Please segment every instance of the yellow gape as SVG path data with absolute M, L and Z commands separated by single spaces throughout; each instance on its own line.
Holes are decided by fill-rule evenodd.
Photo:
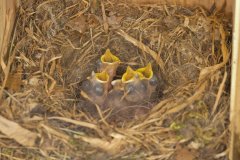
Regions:
M 93 71 L 90 77 L 88 77 L 86 81 L 83 82 L 81 88 L 82 88 L 82 92 L 81 94 L 86 98 L 98 105 L 102 106 L 103 105 L 108 93 L 109 76 L 107 72 L 105 71 L 98 73 L 96 73 Z
M 158 81 L 156 80 L 158 80 L 156 76 L 156 75 L 153 74 L 153 72 L 152 68 L 151 63 L 148 63 L 146 67 L 140 68 L 135 71 L 142 74 L 142 77 L 140 76 L 141 81 L 147 86 L 146 89 L 145 94 L 146 92 L 145 96 L 146 94 L 146 99 L 149 99 L 153 93 L 156 89 Z
M 128 66 L 126 72 L 123 74 L 122 79 L 124 94 L 123 98 L 129 102 L 133 103 L 139 103 L 145 100 L 145 94 L 147 90 L 147 85 L 145 85 L 145 81 L 144 83 L 141 79 L 145 78 L 144 77 L 141 72 L 137 72 L 132 69 L 132 68 Z
M 140 76 L 140 79 L 148 79 L 148 80 L 152 78 L 153 77 L 153 73 L 151 63 L 147 63 L 149 64 L 145 67 L 137 69 L 136 72 L 140 73 L 142 76 Z
M 110 91 L 111 87 L 111 83 L 113 79 L 116 75 L 116 71 L 120 63 L 120 59 L 117 56 L 113 55 L 109 49 L 107 49 L 105 53 L 101 56 L 99 62 L 101 63 L 98 63 L 98 69 L 97 67 L 98 72 L 101 72 L 106 71 L 109 76 L 109 83 L 108 87 L 110 88 L 108 88 Z
M 106 71 L 102 71 L 104 72 L 96 73 L 95 77 L 96 75 L 96 80 L 97 80 L 101 82 L 108 82 L 109 78 L 109 76 Z
M 101 56 L 101 62 L 103 63 L 107 63 L 112 64 L 110 63 L 120 62 L 120 59 L 116 56 L 111 53 L 110 49 L 107 49 L 105 53 Z
M 128 66 L 126 72 L 123 74 L 122 78 L 122 82 L 125 83 L 131 82 L 134 81 L 134 80 L 136 76 L 136 72 L 129 66 Z

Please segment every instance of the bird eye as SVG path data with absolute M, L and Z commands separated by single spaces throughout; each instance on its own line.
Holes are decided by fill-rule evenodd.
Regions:
M 99 58 L 96 62 L 96 67 L 99 68 L 101 67 L 102 63 L 100 59 Z
M 96 84 L 93 88 L 95 93 L 97 94 L 95 95 L 102 96 L 104 93 L 104 89 L 103 85 L 99 84 Z
M 158 79 L 154 74 L 153 76 L 149 81 L 150 85 L 153 86 L 157 85 Z

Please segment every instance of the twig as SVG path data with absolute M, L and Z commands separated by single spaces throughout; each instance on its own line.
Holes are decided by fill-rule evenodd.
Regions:
M 102 122 L 107 126 L 109 126 L 109 124 L 108 124 L 103 116 L 102 112 L 99 106 L 95 103 L 94 102 L 84 91 L 82 91 L 80 92 L 81 96 L 82 96 L 95 105 L 98 113 L 100 117 Z
M 227 72 L 225 72 L 224 75 L 223 79 L 219 87 L 219 88 L 216 99 L 214 104 L 213 109 L 211 113 L 212 116 L 215 112 L 216 112 L 218 104 L 219 104 L 219 101 L 224 90 L 224 88 L 227 78 Z
M 130 36 L 125 32 L 122 30 L 120 29 L 115 32 L 120 35 L 126 39 L 127 41 L 131 42 L 131 43 L 139 48 L 145 52 L 146 52 L 157 62 L 160 67 L 161 70 L 163 74 L 165 74 L 164 63 L 162 59 L 161 60 L 161 56 L 160 58 L 157 53 L 141 42 Z
M 42 124 L 41 123 L 41 127 L 42 127 L 48 132 L 62 139 L 67 143 L 67 141 L 71 138 L 69 136 L 59 132 L 52 128 L 46 125 Z
M 103 136 L 104 135 L 102 131 L 99 129 L 97 125 L 81 121 L 77 121 L 72 119 L 61 117 L 50 117 L 47 119 L 54 120 L 59 120 L 63 121 L 77 125 L 84 127 L 86 127 L 94 130 L 101 136 Z
M 25 159 L 16 158 L 18 157 L 13 157 L 13 155 L 8 155 L 1 152 L 0 153 L 0 157 L 3 157 L 1 156 L 6 157 L 9 159 L 16 160 L 23 160 Z
M 205 81 L 200 85 L 198 89 L 194 94 L 195 95 L 193 95 L 186 100 L 180 104 L 179 104 L 173 108 L 169 110 L 165 113 L 165 115 L 174 114 L 172 113 L 177 113 L 185 108 L 197 100 L 201 99 L 203 95 L 204 90 L 205 91 L 207 84 L 207 80 Z
M 108 32 L 108 28 L 109 28 L 107 21 L 106 12 L 105 14 L 105 9 L 103 1 L 101 1 L 101 5 L 103 17 L 103 26 L 106 33 Z
M 109 124 L 108 124 L 103 116 L 102 112 L 100 108 L 96 103 L 95 105 L 97 110 L 102 122 L 107 126 L 109 127 Z
M 16 102 L 19 106 L 24 107 L 24 105 L 17 99 L 11 94 L 7 91 L 8 90 L 3 89 L 3 92 L 7 94 L 12 100 Z M 1 85 L 0 88 L 2 88 Z

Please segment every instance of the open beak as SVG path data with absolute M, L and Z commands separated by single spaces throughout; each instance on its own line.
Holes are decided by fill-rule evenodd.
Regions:
M 153 77 L 153 73 L 151 63 L 147 63 L 149 64 L 145 67 L 137 69 L 136 72 L 137 72 L 143 75 L 144 76 L 139 77 L 142 79 L 146 79 L 149 80 Z
M 119 63 L 120 61 L 120 59 L 116 56 L 111 53 L 110 49 L 107 49 L 103 55 L 101 57 L 101 62 L 104 63 L 110 63 L 108 64 Z
M 144 80 L 144 83 L 147 83 L 147 88 L 146 92 L 148 96 L 149 94 L 149 98 L 156 89 L 158 83 L 158 79 L 156 75 L 153 74 L 153 72 L 152 68 L 151 63 L 148 63 L 146 67 L 140 68 L 135 71 L 138 72 L 142 74 L 143 76 L 144 77 L 140 77 L 143 82 Z
M 121 62 L 119 58 L 113 54 L 111 52 L 108 48 L 105 53 L 101 56 L 100 61 L 100 65 L 99 63 L 98 70 L 99 72 L 106 71 L 108 73 L 110 81 L 112 81 L 114 76 L 116 75 L 116 71 L 120 63 Z
M 111 81 L 111 85 L 113 86 L 113 90 L 123 90 L 125 85 L 128 83 L 133 82 L 134 82 L 136 72 L 130 67 L 128 65 L 126 72 L 123 74 L 121 79 L 118 79 Z
M 98 81 L 100 83 L 108 83 L 109 80 L 109 76 L 107 72 L 105 71 L 99 73 L 95 73 L 95 77 L 96 81 Z
M 154 82 L 156 81 L 155 78 L 156 77 L 153 73 L 152 67 L 150 63 L 148 65 L 142 68 L 140 68 L 134 71 L 131 67 L 128 67 L 126 71 L 123 75 L 122 78 L 122 82 L 124 86 L 124 94 L 125 99 L 131 102 L 138 102 L 140 103 L 144 101 L 147 101 L 155 90 L 156 86 L 156 83 L 152 83 L 151 83 L 154 79 Z
M 133 82 L 135 79 L 136 81 L 136 79 L 138 75 L 137 75 L 136 71 L 135 71 L 129 66 L 128 65 L 126 72 L 123 74 L 122 79 L 122 83 L 126 83 Z
M 124 94 L 122 98 L 123 98 L 130 102 L 140 102 L 143 98 L 143 92 L 141 91 L 140 90 L 139 86 L 142 85 L 141 83 L 140 77 L 142 77 L 142 74 L 135 71 L 130 67 L 128 66 L 126 71 L 123 75 L 122 78 L 122 82 L 123 86 Z
M 150 85 L 151 86 L 156 87 L 157 83 L 158 83 L 158 79 L 156 75 L 153 74 L 153 72 L 152 67 L 150 63 L 147 63 L 149 64 L 145 67 L 137 69 L 136 72 L 140 73 L 144 76 L 139 78 L 142 80 L 144 80 L 144 79 L 149 81 Z

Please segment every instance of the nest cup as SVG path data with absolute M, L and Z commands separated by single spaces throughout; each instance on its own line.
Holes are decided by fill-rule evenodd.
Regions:
M 32 134 L 27 134 L 28 142 L 20 141 L 25 147 L 19 148 L 19 152 L 15 152 L 14 147 L 9 149 L 3 149 L 4 154 L 27 159 L 41 158 L 70 159 L 153 159 L 179 160 L 183 157 L 190 157 L 189 160 L 198 159 L 211 160 L 219 157 L 223 159 L 227 157 L 229 132 L 229 77 L 230 69 L 229 65 L 231 26 L 229 21 L 220 12 L 209 13 L 201 8 L 190 9 L 178 6 L 165 6 L 148 5 L 138 6 L 130 5 L 122 1 L 70 1 L 46 1 L 40 0 L 35 3 L 32 1 L 22 2 L 19 12 L 12 41 L 14 47 L 8 59 L 6 55 L 2 59 L 10 64 L 7 83 L 3 77 L 0 81 L 2 88 L 1 115 L 7 118 L 21 122 L 21 126 L 28 130 Z M 121 61 L 115 79 L 120 79 L 128 65 L 135 70 L 151 63 L 153 68 L 153 74 L 158 78 L 156 91 L 151 98 L 142 105 L 137 107 L 146 109 L 140 110 L 137 117 L 132 116 L 136 112 L 136 107 L 121 107 L 126 108 L 125 112 L 113 112 L 110 107 L 103 109 L 92 101 L 82 98 L 80 85 L 92 72 L 97 70 L 97 62 L 108 47 Z M 18 144 L 9 139 L 3 139 L 2 144 L 18 147 Z M 0 70 L 0 76 L 7 74 L 2 70 Z M 146 77 L 150 74 L 146 71 Z M 30 146 L 34 148 L 24 148 Z

